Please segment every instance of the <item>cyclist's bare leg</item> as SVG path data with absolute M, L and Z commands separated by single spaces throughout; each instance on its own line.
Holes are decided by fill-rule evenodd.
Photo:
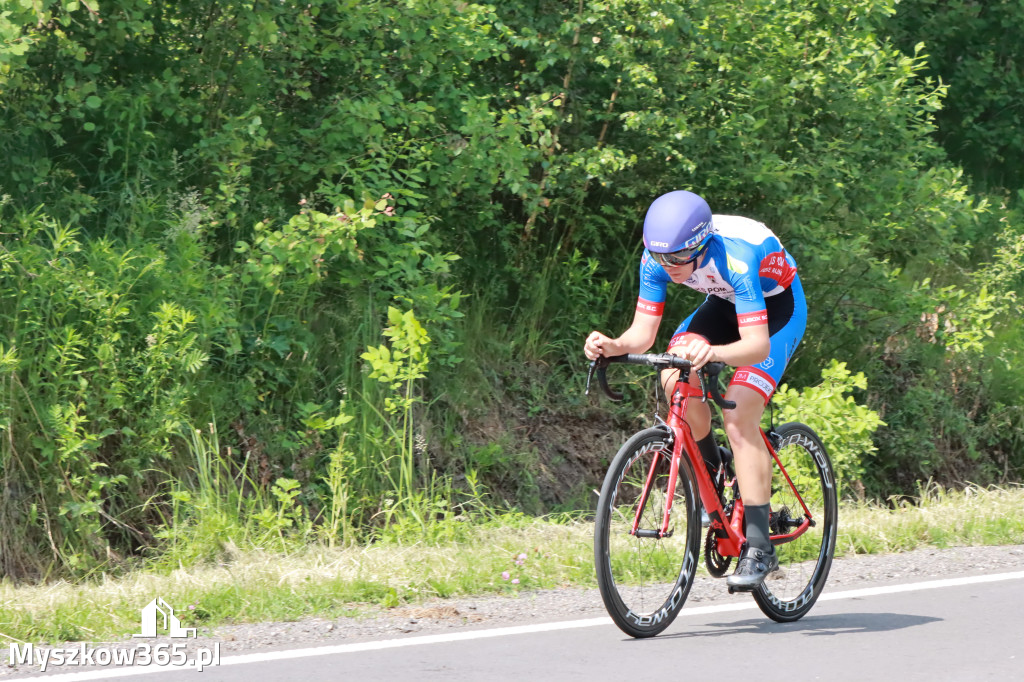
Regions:
M 710 407 L 706 404 L 697 400 L 690 400 L 685 418 L 690 427 L 692 435 L 696 441 L 700 441 L 710 433 L 712 416 Z M 670 399 L 679 375 L 679 370 L 665 370 L 660 373 L 666 396 Z M 668 349 L 669 353 L 680 356 L 685 357 L 683 346 L 679 345 Z M 695 387 L 700 387 L 696 372 L 691 372 L 689 383 Z
M 723 421 L 734 457 L 734 465 L 744 503 L 748 505 L 769 504 L 771 489 L 772 463 L 761 436 L 760 423 L 765 404 L 763 396 L 749 387 L 733 384 L 727 391 L 725 397 L 736 402 L 736 409 L 723 411 Z
M 731 385 L 726 392 L 725 398 L 736 402 L 736 409 L 722 411 L 725 428 L 734 457 L 734 465 L 745 505 L 768 504 L 770 499 L 772 470 L 770 458 L 761 438 L 760 423 L 765 404 L 762 396 L 753 389 L 740 385 Z M 712 415 L 709 405 L 693 399 L 689 404 L 685 417 L 695 441 L 700 441 L 710 433 Z M 678 370 L 664 370 L 661 376 L 666 395 L 670 396 L 678 377 Z M 669 353 L 683 356 L 682 345 L 668 349 Z M 700 386 L 695 372 L 690 375 L 690 385 Z
M 745 509 L 745 531 L 747 539 L 735 572 L 726 579 L 730 590 L 748 591 L 756 589 L 770 572 L 778 568 L 778 560 L 770 541 L 769 525 L 771 484 L 771 460 L 762 440 L 759 426 L 764 407 L 763 396 L 752 388 L 733 383 L 726 392 L 726 397 L 736 403 L 736 408 L 722 413 L 726 432 L 733 450 L 734 464 Z

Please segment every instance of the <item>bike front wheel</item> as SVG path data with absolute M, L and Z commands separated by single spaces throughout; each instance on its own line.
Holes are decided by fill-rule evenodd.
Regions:
M 699 558 L 700 540 L 699 502 L 688 462 L 682 458 L 674 492 L 669 498 L 668 488 L 672 451 L 671 435 L 665 428 L 650 428 L 636 434 L 625 443 L 614 458 L 603 483 L 595 520 L 595 566 L 601 595 L 608 612 L 618 627 L 631 636 L 639 638 L 654 636 L 666 628 L 678 614 L 692 585 Z M 659 538 L 666 507 L 671 510 L 669 533 Z M 639 518 L 637 532 L 633 533 L 634 522 Z
M 790 622 L 799 619 L 811 609 L 823 589 L 830 569 L 836 542 L 838 507 L 835 479 L 830 460 L 818 436 L 806 425 L 794 422 L 783 425 L 776 430 L 773 445 L 781 463 L 789 475 L 789 481 L 778 466 L 773 467 L 769 525 L 773 543 L 779 558 L 780 570 L 771 573 L 752 595 L 764 614 L 778 622 Z M 795 532 L 806 517 L 805 504 L 813 524 L 795 538 Z

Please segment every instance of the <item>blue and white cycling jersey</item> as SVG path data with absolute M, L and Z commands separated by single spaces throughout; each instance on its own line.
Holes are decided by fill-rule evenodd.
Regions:
M 762 223 L 741 216 L 715 215 L 713 221 L 715 231 L 698 260 L 699 265 L 684 284 L 694 289 L 735 303 L 739 327 L 766 323 L 764 298 L 782 293 L 796 277 L 796 264 L 791 255 L 785 251 L 776 235 Z M 663 312 L 670 277 L 663 267 L 655 261 L 645 248 L 640 264 L 640 292 L 637 307 L 641 312 L 660 316 Z
M 697 268 L 683 284 L 709 295 L 707 301 L 679 326 L 668 347 L 681 343 L 687 333 L 698 333 L 714 344 L 738 340 L 738 328 L 769 325 L 768 299 L 787 293 L 782 306 L 787 312 L 779 313 L 780 306 L 773 303 L 774 317 L 770 330 L 771 349 L 768 358 L 754 366 L 738 368 L 732 382 L 744 384 L 760 392 L 766 400 L 770 397 L 803 334 L 806 322 L 806 307 L 795 261 L 772 231 L 761 222 L 739 216 L 713 215 L 714 232 L 698 259 Z M 668 284 L 672 281 L 665 269 L 645 250 L 640 263 L 640 291 L 636 308 L 639 312 L 660 317 L 663 313 Z

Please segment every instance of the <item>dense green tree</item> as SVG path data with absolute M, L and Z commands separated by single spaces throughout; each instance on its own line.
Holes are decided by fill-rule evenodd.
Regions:
M 876 454 L 849 465 L 873 495 L 911 490 L 919 478 L 997 480 L 1015 476 L 1024 464 L 1019 435 L 1022 384 L 999 380 L 1022 332 L 1014 313 L 1024 254 L 1014 212 L 973 195 L 933 137 L 947 87 L 928 77 L 926 56 L 879 40 L 877 28 L 896 8 L 891 0 L 797 1 L 541 0 L 504 7 L 443 0 L 327 0 L 239 3 L 232 0 L 15 0 L 0 15 L 0 214 L 6 244 L 0 256 L 2 411 L 0 526 L 0 559 L 6 572 L 38 573 L 55 564 L 76 572 L 167 539 L 171 519 L 198 525 L 221 489 L 204 476 L 211 450 L 243 494 L 235 505 L 273 534 L 308 527 L 294 503 L 364 533 L 433 484 L 432 469 L 517 489 L 531 508 L 529 449 L 510 429 L 483 446 L 464 435 L 495 392 L 522 414 L 578 408 L 579 341 L 590 328 L 626 326 L 633 307 L 641 215 L 652 198 L 674 187 L 701 191 L 719 213 L 739 212 L 768 222 L 794 251 L 811 301 L 811 325 L 789 379 L 797 388 L 815 383 L 833 358 L 868 376 L 856 399 L 883 413 Z M 668 314 L 681 315 L 698 300 L 678 291 Z M 993 79 L 1006 62 L 994 57 L 973 67 Z M 997 140 L 964 118 L 963 133 Z M 277 500 L 277 512 L 252 506 L 259 499 Z
M 1024 54 L 1020 41 L 1024 28 L 1024 5 L 1013 0 L 976 1 L 966 0 L 902 0 L 894 14 L 881 27 L 905 53 L 911 54 L 923 44 L 928 64 L 923 73 L 948 85 L 948 93 L 936 117 L 938 138 L 953 159 L 984 187 L 1018 189 L 1024 187 L 1024 79 Z

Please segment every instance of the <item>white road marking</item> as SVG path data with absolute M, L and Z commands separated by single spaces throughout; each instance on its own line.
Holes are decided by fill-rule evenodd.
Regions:
M 610 618 L 604 617 L 461 632 L 383 640 L 308 648 L 237 655 L 222 658 L 219 666 L 240 665 L 339 654 L 465 641 L 607 625 L 612 625 Z M 1024 578 L 1024 571 L 938 580 L 851 590 L 822 594 L 817 601 L 831 601 L 995 582 Z M 39 677 L 47 682 L 83 682 L 89 680 L 101 680 L 191 669 L 187 667 L 162 667 L 152 665 L 145 667 L 98 669 Z M 747 602 L 688 608 L 684 606 L 678 617 L 683 617 L 748 610 L 757 607 L 753 601 Z

